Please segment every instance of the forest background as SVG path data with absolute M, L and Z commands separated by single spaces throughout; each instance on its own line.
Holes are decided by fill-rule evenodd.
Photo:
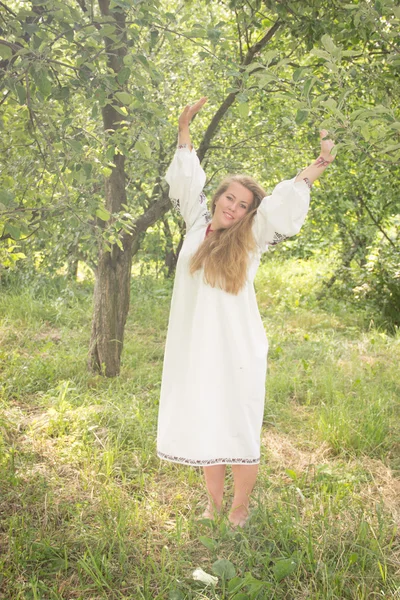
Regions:
M 181 2 L 128 0 L 0 2 L 1 149 L 0 216 L 2 311 L 1 463 L 8 507 L 4 512 L 3 597 L 264 598 L 273 588 L 277 597 L 298 597 L 307 590 L 317 598 L 365 598 L 382 593 L 395 598 L 399 563 L 394 529 L 399 507 L 382 502 L 385 519 L 374 509 L 378 526 L 362 516 L 359 485 L 386 473 L 387 489 L 398 490 L 399 445 L 397 365 L 400 316 L 399 171 L 400 145 L 398 37 L 400 10 L 393 0 L 347 2 L 251 1 Z M 311 210 L 301 234 L 267 253 L 256 284 L 261 310 L 274 344 L 271 356 L 281 368 L 281 376 L 271 370 L 267 422 L 281 433 L 278 455 L 305 429 L 307 440 L 298 437 L 298 469 L 276 467 L 276 486 L 263 482 L 272 495 L 277 488 L 320 502 L 332 553 L 317 560 L 309 548 L 321 538 L 314 522 L 305 555 L 290 544 L 289 500 L 275 499 L 276 523 L 263 513 L 278 542 L 266 546 L 255 533 L 253 546 L 243 537 L 243 558 L 228 562 L 235 543 L 225 525 L 193 543 L 194 523 L 178 509 L 173 531 L 177 555 L 162 555 L 172 542 L 152 540 L 144 509 L 165 504 L 165 497 L 154 500 L 156 482 L 165 477 L 152 458 L 157 393 L 171 282 L 184 232 L 182 221 L 171 209 L 163 176 L 176 146 L 177 115 L 184 105 L 205 94 L 210 101 L 193 124 L 194 143 L 208 176 L 205 190 L 208 197 L 226 172 L 249 172 L 270 191 L 279 180 L 292 177 L 318 155 L 318 131 L 325 127 L 336 142 L 337 158 L 313 188 Z M 199 545 L 215 559 L 221 587 L 206 596 L 187 582 L 187 543 L 198 560 Z M 102 524 L 64 541 L 54 533 L 67 497 L 56 498 L 57 480 L 70 496 L 79 525 L 100 518 Z M 332 515 L 352 493 L 347 528 L 358 544 L 355 549 L 333 531 Z M 171 467 L 164 486 L 184 485 L 185 477 Z M 140 534 L 122 507 L 136 502 Z M 110 543 L 106 513 L 124 531 Z M 285 382 L 285 360 L 296 364 L 299 375 Z M 98 486 L 110 487 L 117 500 L 109 507 Z M 336 456 L 328 468 L 317 451 L 322 448 Z M 298 341 L 313 338 L 313 351 L 299 349 Z M 297 523 L 310 532 L 310 523 L 300 510 Z M 310 475 L 316 452 L 323 465 Z M 199 475 L 191 475 L 188 484 L 199 488 Z M 264 570 L 254 567 L 262 550 Z M 351 463 L 355 456 L 375 463 Z M 122 352 L 126 326 L 131 334 Z M 50 514 L 42 511 L 52 497 Z M 138 565 L 132 580 L 129 564 Z M 332 509 L 332 493 L 340 505 Z M 137 394 L 133 409 L 128 398 Z M 88 464 L 98 465 L 89 476 Z M 307 463 L 304 443 L 311 454 Z

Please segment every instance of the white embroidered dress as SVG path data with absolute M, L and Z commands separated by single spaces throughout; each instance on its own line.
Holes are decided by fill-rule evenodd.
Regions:
M 260 459 L 260 436 L 263 417 L 268 344 L 257 304 L 253 282 L 262 253 L 268 246 L 297 233 L 303 224 L 309 205 L 309 189 L 304 181 L 287 180 L 277 185 L 271 195 L 263 200 L 254 218 L 253 231 L 259 251 L 251 260 L 246 285 L 237 295 L 230 294 L 219 288 L 213 288 L 204 281 L 202 269 L 191 276 L 189 269 L 190 259 L 204 239 L 211 216 L 207 209 L 205 196 L 202 192 L 206 177 L 195 152 L 185 148 L 177 150 L 166 176 L 170 189 L 170 197 L 183 216 L 187 231 L 177 264 L 165 351 L 158 422 L 157 451 L 159 457 L 169 461 L 198 466 L 221 464 L 257 464 Z

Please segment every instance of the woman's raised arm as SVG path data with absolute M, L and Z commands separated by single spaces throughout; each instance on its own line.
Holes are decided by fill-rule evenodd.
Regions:
M 207 101 L 207 97 L 203 97 L 192 105 L 188 105 L 185 107 L 178 120 L 179 131 L 178 136 L 178 145 L 181 146 L 185 145 L 191 150 L 192 148 L 190 136 L 189 126 L 191 121 L 195 115 L 199 112 Z

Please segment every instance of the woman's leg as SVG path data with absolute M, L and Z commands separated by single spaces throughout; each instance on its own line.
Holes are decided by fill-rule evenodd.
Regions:
M 215 512 L 219 513 L 221 511 L 223 496 L 226 466 L 227 465 L 215 465 L 203 467 L 204 474 L 209 500 L 207 508 L 203 516 L 207 518 L 214 518 Z
M 229 519 L 232 524 L 236 526 L 243 526 L 247 520 L 248 516 L 248 509 L 250 496 L 255 484 L 258 472 L 259 464 L 253 465 L 232 465 L 232 469 L 234 481 L 234 496 L 229 516 Z

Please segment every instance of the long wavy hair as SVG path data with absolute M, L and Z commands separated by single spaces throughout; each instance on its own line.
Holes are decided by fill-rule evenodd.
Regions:
M 190 273 L 192 274 L 204 267 L 204 277 L 206 282 L 213 287 L 219 287 L 229 293 L 237 295 L 244 286 L 246 281 L 250 257 L 257 247 L 252 231 L 252 223 L 256 212 L 262 200 L 267 195 L 262 187 L 251 177 L 244 175 L 230 175 L 221 182 L 212 199 L 211 208 L 212 216 L 214 213 L 217 200 L 228 188 L 233 181 L 239 183 L 253 193 L 253 200 L 246 215 L 227 229 L 220 229 L 207 236 L 191 259 L 190 264 Z

